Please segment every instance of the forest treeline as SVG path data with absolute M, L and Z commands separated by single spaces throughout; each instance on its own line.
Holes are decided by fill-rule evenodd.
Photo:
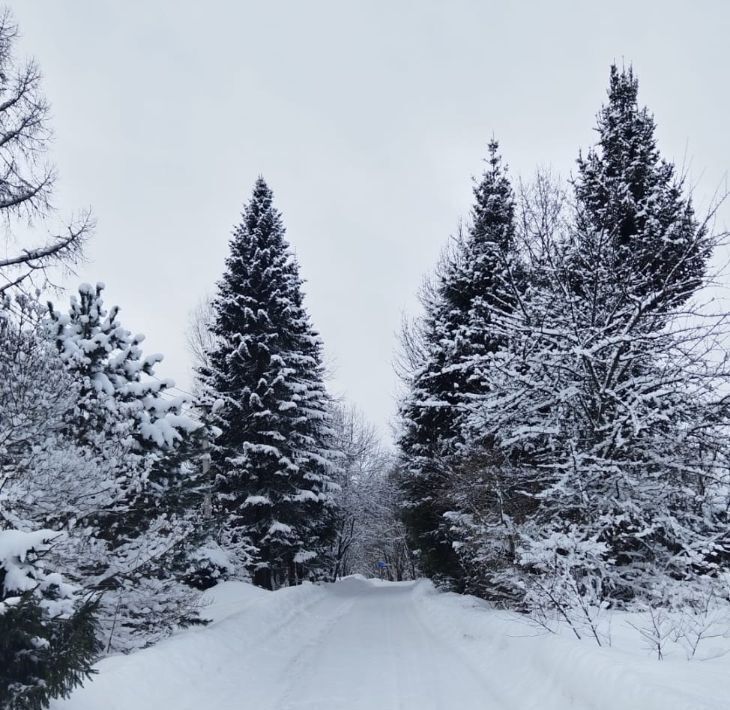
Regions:
M 105 305 L 103 284 L 82 284 L 64 306 L 52 281 L 58 267 L 74 269 L 95 226 L 88 214 L 55 228 L 51 207 L 56 170 L 47 162 L 50 128 L 37 65 L 18 61 L 12 51 L 17 29 L 7 13 L 0 25 L 0 210 L 8 231 L 8 256 L 0 261 L 0 703 L 15 710 L 44 707 L 85 680 L 99 656 L 150 645 L 177 628 L 201 623 L 200 592 L 223 580 L 244 580 L 268 589 L 310 581 L 330 581 L 355 572 L 402 580 L 424 574 L 443 587 L 477 595 L 548 623 L 556 617 L 600 642 L 594 616 L 604 608 L 699 609 L 726 601 L 729 546 L 727 315 L 703 295 L 714 278 L 710 258 L 724 236 L 713 229 L 713 212 L 698 218 L 681 175 L 657 151 L 654 118 L 640 103 L 634 70 L 612 66 L 607 100 L 598 115 L 596 144 L 578 158 L 576 175 L 566 183 L 543 171 L 530 182 L 512 182 L 495 139 L 489 143 L 484 173 L 475 183 L 473 210 L 420 292 L 424 313 L 403 328 L 398 369 L 404 385 L 396 427 L 397 449 L 390 452 L 355 408 L 328 393 L 320 338 L 305 307 L 302 277 L 269 185 L 259 177 L 230 237 L 229 253 L 212 299 L 197 312 L 190 333 L 196 383 L 189 394 L 156 374 L 161 355 L 144 355 L 143 338 L 123 326 L 118 308 Z M 28 222 L 55 235 L 23 250 L 14 238 Z

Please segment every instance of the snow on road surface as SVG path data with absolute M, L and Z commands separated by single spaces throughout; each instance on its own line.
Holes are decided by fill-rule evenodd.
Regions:
M 52 710 L 567 710 L 730 710 L 730 662 L 728 656 L 704 662 L 669 659 L 660 663 L 643 651 L 598 648 L 594 643 L 540 633 L 513 615 L 493 610 L 473 597 L 437 593 L 429 582 L 388 583 L 354 577 L 327 586 L 306 585 L 269 593 L 241 583 L 226 583 L 213 590 L 208 615 L 214 620 L 206 627 L 187 630 L 151 648 L 133 654 L 108 658 L 99 664 L 99 675 L 67 700 L 53 703 Z

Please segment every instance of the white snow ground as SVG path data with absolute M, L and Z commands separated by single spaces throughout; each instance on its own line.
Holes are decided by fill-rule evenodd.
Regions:
M 730 707 L 730 654 L 704 661 L 671 658 L 658 662 L 637 641 L 600 649 L 593 642 L 543 633 L 511 614 L 495 611 L 475 598 L 436 592 L 428 582 L 388 583 L 354 577 L 327 586 L 305 585 L 269 593 L 242 583 L 225 583 L 212 590 L 208 615 L 214 620 L 208 627 L 185 630 L 153 647 L 127 656 L 110 657 L 99 664 L 99 675 L 67 700 L 54 702 L 52 710 L 567 710 L 722 710 Z M 615 631 L 616 642 L 639 635 L 627 627 L 628 631 Z

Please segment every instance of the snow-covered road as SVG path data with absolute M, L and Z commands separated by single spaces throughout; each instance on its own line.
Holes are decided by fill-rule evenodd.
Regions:
M 727 662 L 691 663 L 681 660 L 659 663 L 645 655 L 598 648 L 588 642 L 540 634 L 511 615 L 493 611 L 475 598 L 436 593 L 428 582 L 391 584 L 350 577 L 334 585 L 309 585 L 270 593 L 242 584 L 228 583 L 216 588 L 208 613 L 215 620 L 208 627 L 189 630 L 151 648 L 129 656 L 109 658 L 101 663 L 99 676 L 68 700 L 54 703 L 53 710 L 538 710 L 592 709 L 601 710 L 719 710 L 730 707 Z
M 507 707 L 495 701 L 489 683 L 423 621 L 414 607 L 414 584 L 376 586 L 354 578 L 343 582 L 333 590 L 333 597 L 342 600 L 342 605 L 333 605 L 337 612 L 320 626 L 320 631 L 295 657 L 286 691 L 274 707 L 283 710 L 370 710 L 375 709 L 432 710 L 475 707 L 475 699 L 481 699 L 481 707 Z

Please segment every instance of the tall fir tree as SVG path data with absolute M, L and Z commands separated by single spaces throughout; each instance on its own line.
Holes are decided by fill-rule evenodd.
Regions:
M 297 263 L 286 240 L 281 216 L 273 204 L 273 195 L 262 177 L 258 179 L 230 243 L 230 252 L 214 303 L 214 345 L 209 353 L 209 366 L 199 371 L 203 393 L 201 405 L 221 432 L 213 446 L 214 506 L 221 522 L 220 542 L 251 575 L 255 584 L 269 589 L 295 583 L 324 569 L 333 531 L 333 485 L 330 475 L 334 454 L 330 447 L 330 404 L 324 383 L 321 343 L 303 304 L 302 282 Z
M 513 192 L 499 154 L 497 141 L 489 143 L 488 166 L 481 180 L 475 187 L 471 224 L 466 235 L 456 240 L 453 248 L 443 259 L 434 283 L 424 293 L 425 316 L 410 341 L 411 371 L 407 373 L 408 391 L 400 410 L 402 426 L 399 444 L 403 460 L 403 487 L 406 501 L 404 515 L 414 549 L 419 551 L 419 565 L 424 573 L 458 589 L 464 588 L 464 572 L 455 553 L 444 515 L 451 506 L 446 492 L 449 486 L 450 458 L 462 444 L 460 432 L 462 418 L 471 400 L 487 386 L 483 374 L 486 358 L 500 346 L 490 331 L 491 308 L 508 308 L 512 302 L 517 272 L 514 251 L 515 228 Z

